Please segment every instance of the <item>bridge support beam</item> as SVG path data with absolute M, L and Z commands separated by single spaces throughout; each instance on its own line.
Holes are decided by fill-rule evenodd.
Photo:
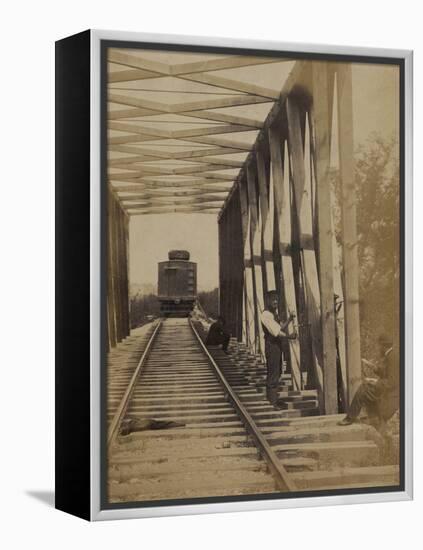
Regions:
M 340 403 L 345 405 L 354 394 L 361 377 L 357 241 L 352 122 L 351 68 L 350 64 L 331 64 L 313 61 L 297 63 L 281 94 L 280 101 L 269 114 L 220 216 L 222 239 L 227 239 L 233 230 L 232 218 L 236 210 L 239 217 L 241 249 L 243 253 L 240 279 L 237 285 L 242 288 L 242 308 L 229 307 L 231 317 L 236 315 L 242 323 L 242 338 L 252 352 L 262 351 L 264 346 L 259 316 L 264 306 L 264 292 L 277 289 L 280 296 L 280 314 L 283 321 L 291 312 L 297 315 L 296 329 L 299 335 L 298 340 L 290 340 L 286 347 L 289 368 L 294 389 L 318 388 L 321 413 L 332 414 L 338 412 Z M 331 150 L 339 152 L 342 222 L 342 249 L 335 238 L 334 201 L 330 171 Z M 235 248 L 229 242 L 229 252 L 224 259 L 231 261 Z M 338 120 L 338 136 L 334 129 L 333 116 Z M 236 284 L 228 287 L 232 296 Z M 235 276 L 228 267 L 232 284 Z
M 258 350 L 264 358 L 264 334 L 260 319 L 262 313 L 264 309 L 263 278 L 261 248 L 261 244 L 262 238 L 259 221 L 259 213 L 256 180 L 257 175 L 254 163 L 251 163 L 247 169 L 248 200 L 250 216 L 250 238 L 252 261 L 254 273 L 254 292 L 255 312 Z
M 335 414 L 338 410 L 337 371 L 337 355 L 335 327 L 334 285 L 333 274 L 334 270 L 333 247 L 332 209 L 329 173 L 330 152 L 329 141 L 330 133 L 328 83 L 327 62 L 317 62 L 312 65 L 313 77 L 313 100 L 311 121 L 314 129 L 314 136 L 316 179 L 316 205 L 317 215 L 318 255 L 322 325 L 322 340 L 324 391 L 324 409 L 327 414 Z
M 130 330 L 129 307 L 128 250 L 128 237 L 129 221 L 128 217 L 113 194 L 109 191 L 107 215 L 108 216 L 107 255 L 107 339 L 109 348 L 113 347 L 124 338 L 129 335 Z
M 361 381 L 361 356 L 359 306 L 359 274 L 355 178 L 353 130 L 352 95 L 352 81 L 351 66 L 347 64 L 339 64 L 337 68 L 338 118 L 338 136 L 339 160 L 342 195 L 341 204 L 342 218 L 344 284 L 345 323 L 346 333 L 347 379 L 348 395 L 348 402 L 350 403 Z

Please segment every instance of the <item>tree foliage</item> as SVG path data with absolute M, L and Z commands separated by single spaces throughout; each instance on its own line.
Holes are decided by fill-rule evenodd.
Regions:
M 355 182 L 356 186 L 359 276 L 360 313 L 362 356 L 372 359 L 376 357 L 376 342 L 379 334 L 384 333 L 397 338 L 399 329 L 399 273 L 400 269 L 399 248 L 399 175 L 398 144 L 394 139 L 386 140 L 375 134 L 357 150 L 355 161 Z M 341 192 L 339 174 L 335 174 L 334 183 L 337 200 L 336 230 L 338 242 L 341 242 L 341 220 L 339 202 Z
M 147 315 L 156 317 L 160 315 L 160 304 L 156 295 L 151 294 L 145 295 L 138 293 L 130 298 L 130 315 L 131 329 L 142 325 L 148 321 Z
M 198 299 L 208 318 L 216 319 L 218 315 L 218 288 L 208 291 L 198 292 Z

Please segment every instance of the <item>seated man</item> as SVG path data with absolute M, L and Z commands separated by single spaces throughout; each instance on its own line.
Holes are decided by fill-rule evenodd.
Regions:
M 228 351 L 228 347 L 230 339 L 230 335 L 225 329 L 225 319 L 220 315 L 217 320 L 211 325 L 205 342 L 206 346 L 213 345 L 222 345 L 222 349 L 227 355 Z
M 386 423 L 396 411 L 399 407 L 399 367 L 398 356 L 394 351 L 392 340 L 385 335 L 381 335 L 378 340 L 380 352 L 382 360 L 381 366 L 375 368 L 375 375 L 379 378 L 375 379 L 365 379 L 356 392 L 351 403 L 348 414 L 339 424 L 343 426 L 349 425 L 357 421 L 359 415 L 362 408 L 365 407 L 371 420 L 381 432 L 384 432 Z

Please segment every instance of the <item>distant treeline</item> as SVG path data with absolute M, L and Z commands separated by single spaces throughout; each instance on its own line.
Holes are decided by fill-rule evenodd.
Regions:
M 144 295 L 138 294 L 130 298 L 130 316 L 131 328 L 135 328 L 140 326 L 146 322 L 148 316 L 160 316 L 160 305 L 157 296 L 153 294 Z
M 218 315 L 218 301 L 219 299 L 218 288 L 208 291 L 198 292 L 198 299 L 207 316 L 216 319 Z
M 149 320 L 148 317 L 152 316 L 156 317 L 160 316 L 160 304 L 156 295 L 152 294 L 144 294 L 138 293 L 130 298 L 130 317 L 131 329 L 135 328 L 140 326 Z M 213 289 L 215 290 L 198 293 L 198 299 L 207 316 L 216 319 L 218 315 L 218 288 Z

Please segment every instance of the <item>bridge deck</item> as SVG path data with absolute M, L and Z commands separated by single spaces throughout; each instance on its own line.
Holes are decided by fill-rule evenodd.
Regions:
M 267 470 L 266 463 L 258 458 L 257 449 L 249 438 L 233 407 L 227 402 L 223 390 L 193 337 L 186 319 L 168 319 L 164 323 L 135 390 L 127 415 L 138 421 L 164 421 L 177 423 L 163 430 L 147 429 L 119 437 L 109 456 L 109 498 L 114 501 L 165 499 L 277 492 L 274 481 Z M 267 440 L 299 490 L 308 490 L 397 485 L 399 473 L 398 465 L 385 463 L 380 436 L 371 426 L 360 424 L 344 427 L 336 425 L 342 415 L 317 416 L 314 392 L 292 392 L 286 380 L 282 381 L 280 396 L 286 399 L 287 410 L 275 410 L 265 398 L 263 365 L 232 341 L 229 356 L 215 348 L 210 350 L 214 359 Z M 154 327 L 154 322 L 134 331 L 111 355 L 109 363 L 109 378 L 108 417 L 112 417 L 121 396 Z

